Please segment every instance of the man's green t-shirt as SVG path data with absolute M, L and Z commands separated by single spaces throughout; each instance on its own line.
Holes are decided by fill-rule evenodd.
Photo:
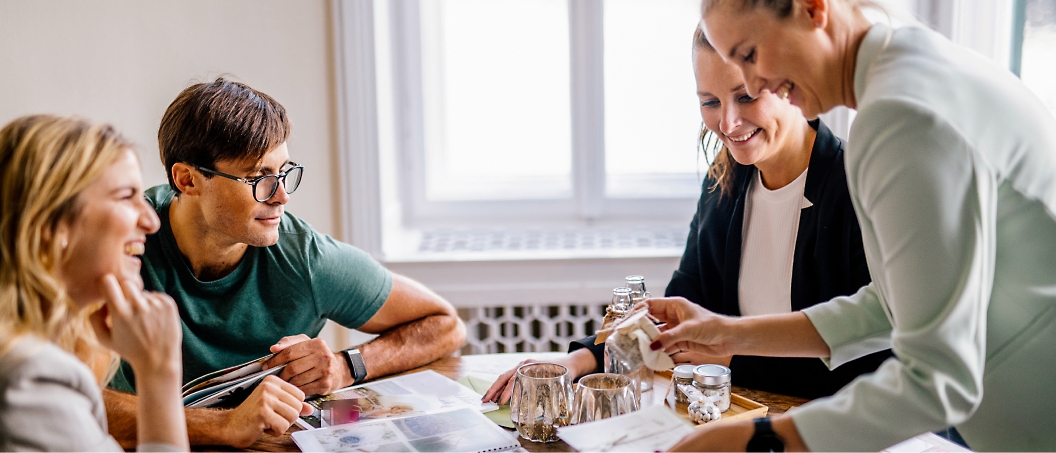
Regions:
M 363 251 L 319 233 L 306 223 L 286 212 L 280 222 L 278 243 L 268 247 L 249 247 L 237 268 L 225 277 L 212 281 L 200 281 L 194 276 L 179 250 L 172 232 L 168 211 L 175 192 L 167 185 L 150 188 L 145 195 L 160 216 L 161 226 L 158 232 L 148 236 L 141 274 L 147 290 L 164 292 L 176 300 L 183 325 L 183 383 L 213 371 L 247 362 L 269 354 L 269 348 L 284 336 L 303 334 L 316 337 L 328 318 L 348 328 L 357 328 L 374 316 L 388 298 L 392 284 L 392 276 L 387 270 Z M 134 391 L 135 384 L 130 365 L 123 362 L 110 386 L 119 390 Z

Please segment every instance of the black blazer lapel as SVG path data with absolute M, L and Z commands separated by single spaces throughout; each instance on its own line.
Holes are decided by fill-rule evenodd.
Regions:
M 819 222 L 824 184 L 830 177 L 829 173 L 834 170 L 833 165 L 842 147 L 842 141 L 833 134 L 827 126 L 815 119 L 808 123 L 818 131 L 812 148 L 804 190 L 804 196 L 812 205 L 801 210 L 799 226 L 795 246 L 791 284 L 791 309 L 796 312 L 817 303 L 820 292 L 818 270 L 814 264 L 818 260 L 814 257 L 818 237 L 817 230 L 824 227 Z
M 754 166 L 744 166 L 736 164 L 735 170 L 734 207 L 727 232 L 725 258 L 723 304 L 725 313 L 735 316 L 740 316 L 739 303 L 739 273 L 741 262 L 743 235 L 743 227 L 746 198 L 748 190 L 757 170 Z

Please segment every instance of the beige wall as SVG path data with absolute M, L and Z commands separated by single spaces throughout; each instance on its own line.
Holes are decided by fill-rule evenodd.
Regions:
M 325 0 L 233 0 L 217 1 L 195 0 L 165 1 L 118 0 L 0 0 L 0 124 L 29 113 L 76 114 L 111 123 L 140 144 L 146 185 L 165 183 L 165 172 L 158 158 L 156 136 L 161 114 L 178 92 L 193 82 L 210 80 L 220 74 L 230 74 L 269 94 L 285 106 L 293 122 L 293 134 L 289 142 L 292 159 L 306 166 L 306 178 L 288 208 L 324 233 L 339 236 L 333 64 L 329 3 Z

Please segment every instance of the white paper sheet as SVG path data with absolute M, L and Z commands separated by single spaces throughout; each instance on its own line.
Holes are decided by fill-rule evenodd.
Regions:
M 656 405 L 629 414 L 593 422 L 559 428 L 557 436 L 579 451 L 623 451 L 628 452 L 663 451 L 668 449 L 694 430 L 692 425 L 666 406 Z

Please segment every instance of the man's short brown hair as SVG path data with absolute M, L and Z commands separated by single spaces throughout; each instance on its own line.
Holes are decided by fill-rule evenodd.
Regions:
M 244 84 L 221 77 L 210 83 L 201 83 L 190 86 L 180 93 L 167 109 L 162 119 L 158 134 L 160 157 L 166 168 L 169 185 L 179 193 L 172 176 L 173 164 L 180 162 L 215 170 L 215 162 L 229 160 L 239 162 L 259 162 L 269 150 L 285 142 L 290 134 L 291 126 L 283 106 L 269 96 Z

